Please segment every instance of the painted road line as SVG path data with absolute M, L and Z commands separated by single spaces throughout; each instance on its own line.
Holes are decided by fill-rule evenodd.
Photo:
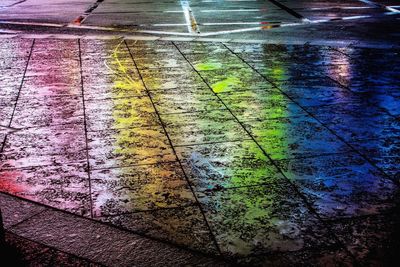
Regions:
M 303 20 L 300 22 L 294 23 L 290 23 L 274 24 L 256 27 L 247 28 L 231 30 L 206 33 L 203 33 L 199 36 L 212 36 L 224 34 L 240 33 L 247 32 L 266 30 L 283 27 L 292 27 L 297 26 L 312 25 L 331 22 L 342 21 L 357 20 L 369 18 L 388 16 L 392 15 L 396 15 L 399 13 L 395 12 L 387 12 L 387 13 L 376 15 L 354 16 L 345 17 L 319 20 L 309 21 L 311 20 Z
M 188 25 L 188 31 L 189 33 L 193 33 L 200 34 L 200 30 L 193 13 L 190 7 L 189 2 L 190 1 L 182 0 L 180 1 L 181 5 L 187 25 Z
M 285 27 L 289 27 L 305 25 L 324 23 L 337 21 L 344 20 L 354 20 L 373 17 L 372 15 L 370 16 L 357 16 L 338 18 L 322 20 L 312 21 L 308 21 L 310 20 L 304 21 L 304 20 L 300 22 L 290 23 L 274 24 L 262 26 L 246 28 L 232 30 L 218 31 L 214 32 L 202 33 L 197 36 L 202 37 L 220 35 L 227 34 L 240 33 L 258 31 L 267 30 L 275 28 Z M 182 36 L 190 36 L 190 34 L 184 33 L 173 33 L 161 31 L 141 30 L 136 31 L 140 33 L 159 34 L 174 34 Z
M 310 25 L 340 21 L 359 20 L 361 19 L 381 17 L 393 15 L 398 15 L 400 12 L 388 12 L 376 15 L 354 16 L 344 17 L 340 18 L 326 19 L 310 21 L 302 21 L 294 23 L 269 24 L 261 26 L 247 28 L 231 30 L 204 33 L 178 32 L 163 31 L 147 30 L 123 29 L 111 27 L 94 26 L 84 25 L 69 25 L 46 23 L 12 22 L 14 21 L 0 21 L 0 24 L 18 25 L 31 26 L 35 26 L 65 28 L 72 28 L 105 31 L 127 33 L 141 33 L 161 35 L 171 35 L 193 37 L 195 36 L 200 37 L 217 36 L 215 35 L 238 33 L 266 30 L 283 27 L 288 27 Z
M 390 6 L 382 5 L 384 4 L 377 3 L 373 1 L 367 0 L 359 0 L 359 1 L 369 5 L 372 6 L 386 10 L 390 12 L 393 12 L 400 13 L 400 10 L 397 9 Z
M 90 6 L 85 11 L 83 15 L 81 15 L 72 21 L 71 24 L 77 25 L 81 25 L 94 10 L 105 0 L 98 0 Z

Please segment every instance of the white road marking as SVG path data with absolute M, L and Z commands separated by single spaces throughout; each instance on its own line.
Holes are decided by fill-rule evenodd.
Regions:
M 153 30 L 127 29 L 122 29 L 114 27 L 107 27 L 99 26 L 64 24 L 48 23 L 28 22 L 6 21 L 0 21 L 0 24 L 36 26 L 48 27 L 96 30 L 113 32 L 130 33 L 142 33 L 156 35 L 172 35 L 186 37 L 203 37 L 214 36 L 224 34 L 240 33 L 247 32 L 267 30 L 282 27 L 290 27 L 311 24 L 315 24 L 331 22 L 343 20 L 357 20 L 382 16 L 399 14 L 399 10 L 395 9 L 395 12 L 388 12 L 378 15 L 370 15 L 352 16 L 339 18 L 315 20 L 313 21 L 307 20 L 291 23 L 283 23 L 277 22 L 273 23 L 261 22 L 251 22 L 215 23 L 204 23 L 199 25 L 213 26 L 224 25 L 263 25 L 261 26 L 244 28 L 231 30 L 227 30 L 212 32 L 200 33 L 197 22 L 195 20 L 190 8 L 188 1 L 180 1 L 183 9 L 182 11 L 185 15 L 186 23 L 174 24 L 142 24 L 142 26 L 158 26 L 162 27 L 173 26 L 187 26 L 189 32 L 177 32 Z M 363 2 L 366 1 L 371 2 L 367 0 L 359 0 Z M 9 33 L 15 33 L 14 31 Z
M 157 40 L 174 41 L 197 42 L 212 42 L 235 43 L 245 43 L 268 44 L 278 44 L 282 43 L 273 39 L 262 40 L 252 39 L 253 40 L 245 39 L 229 39 L 210 37 L 207 38 L 194 36 L 192 37 L 157 36 L 139 35 L 118 35 L 114 34 L 106 35 L 85 35 L 63 34 L 31 34 L 21 33 L 23 34 L 7 35 L 9 34 L 0 35 L 0 39 L 20 38 L 31 39 L 47 39 L 51 38 L 56 39 L 65 39 L 72 40 L 70 39 L 102 40 L 118 40 L 122 38 L 128 40 L 136 40 L 153 41 Z M 306 44 L 313 45 L 320 45 L 336 47 L 341 47 L 345 46 L 369 48 L 374 48 L 399 49 L 400 45 L 390 44 L 386 44 L 370 42 L 347 41 L 325 40 L 302 41 L 298 40 L 285 40 L 284 44 L 291 45 L 302 45 Z
M 84 13 L 73 20 L 70 24 L 79 25 L 81 25 L 90 15 L 93 11 L 94 10 L 98 8 L 98 6 L 105 0 L 98 0 L 92 4 L 86 9 Z
M 342 18 L 342 20 L 353 20 L 360 19 L 369 18 L 372 16 L 368 15 L 359 15 L 357 16 L 351 16 Z
M 199 34 L 200 32 L 199 28 L 191 9 L 189 3 L 189 1 L 183 0 L 180 1 L 182 7 L 188 29 L 189 34 L 190 33 L 194 33 Z

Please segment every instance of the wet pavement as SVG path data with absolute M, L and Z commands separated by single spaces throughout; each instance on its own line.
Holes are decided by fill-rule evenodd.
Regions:
M 7 242 L 20 250 L 20 257 L 31 265 L 136 266 L 321 266 L 392 266 L 391 261 L 399 261 L 400 109 L 400 5 L 398 1 L 358 0 L 335 1 L 313 0 L 291 1 L 214 0 L 200 1 L 56 0 L 3 0 L 0 4 L 0 204 L 4 217 Z
M 141 0 L 76 0 L 72 1 L 62 0 L 5 0 L 0 3 L 0 34 L 13 35 L 32 35 L 43 34 L 50 35 L 103 36 L 167 38 L 230 40 L 249 42 L 292 43 L 298 44 L 308 42 L 328 45 L 337 44 L 346 45 L 350 44 L 365 45 L 370 44 L 389 47 L 394 46 L 398 47 L 400 42 L 398 27 L 400 16 L 400 6 L 397 0 L 343 0 L 339 1 L 319 0 L 287 0 L 283 1 L 271 0 L 203 0 L 179 1 L 165 0 L 161 1 Z
M 395 252 L 399 221 L 398 213 L 400 106 L 399 50 L 369 47 L 198 42 L 80 39 L 58 39 L 2 38 L 0 42 L 1 73 L 0 78 L 0 137 L 1 141 L 0 168 L 0 191 L 59 209 L 154 239 L 244 264 L 281 266 L 294 265 L 378 265 L 391 257 L 399 259 Z

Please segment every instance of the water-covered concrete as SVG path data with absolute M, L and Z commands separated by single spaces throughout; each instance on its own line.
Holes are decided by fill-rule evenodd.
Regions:
M 0 2 L 0 192 L 0 207 L 3 211 L 8 243 L 24 248 L 32 264 L 74 264 L 76 255 L 84 264 L 159 266 L 195 265 L 202 266 L 242 264 L 252 266 L 387 266 L 398 257 L 400 220 L 398 203 L 400 134 L 400 36 L 399 31 L 400 7 L 398 1 L 357 0 L 331 1 L 324 0 L 278 1 L 227 0 L 223 1 L 39 0 L 6 0 Z
M 395 49 L 294 45 L 73 39 L 27 39 L 9 38 L 0 40 L 1 73 L 0 116 L 0 191 L 164 241 L 208 254 L 237 259 L 244 263 L 281 265 L 298 263 L 322 265 L 335 263 L 348 264 L 374 264 L 390 254 L 396 233 L 399 174 L 399 51 Z

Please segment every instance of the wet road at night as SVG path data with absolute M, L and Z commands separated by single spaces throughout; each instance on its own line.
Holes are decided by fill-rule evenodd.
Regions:
M 134 37 L 143 36 L 158 38 L 183 38 L 191 40 L 213 39 L 217 41 L 224 40 L 282 43 L 305 43 L 328 44 L 337 43 L 343 45 L 355 44 L 362 45 L 370 44 L 391 46 L 399 43 L 398 27 L 400 16 L 400 3 L 396 0 L 392 1 L 380 0 L 376 1 L 362 0 L 330 1 L 308 0 L 297 1 L 255 0 L 210 0 L 182 1 L 166 0 L 162 1 L 106 0 L 53 0 L 3 0 L 0 5 L 0 24 L 3 32 L 10 34 L 47 34 L 51 35 L 104 36 Z
M 164 1 L 160 2 L 107 0 L 101 1 L 6 1 L 0 2 L 0 204 L 8 233 L 90 261 L 110 266 L 178 266 L 182 265 L 219 266 L 238 264 L 253 266 L 389 266 L 389 260 L 398 259 L 400 217 L 398 203 L 400 171 L 400 58 L 399 35 L 400 1 Z M 180 256 L 144 261 L 138 254 L 149 255 L 157 246 L 168 246 L 157 250 Z M 144 240 L 137 243 L 150 245 L 132 249 L 131 235 Z M 116 237 L 115 244 L 104 234 Z M 99 249 L 99 254 L 91 253 L 89 249 Z M 81 229 L 68 235 L 70 229 Z

